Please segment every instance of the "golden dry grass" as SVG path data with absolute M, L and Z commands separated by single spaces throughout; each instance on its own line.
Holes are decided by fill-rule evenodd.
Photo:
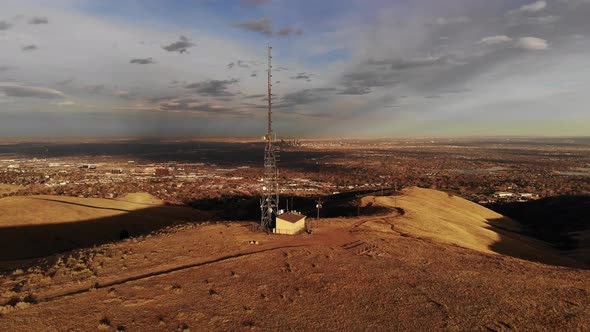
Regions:
M 427 190 L 409 189 L 398 200 L 406 214 L 344 219 L 323 219 L 313 235 L 277 236 L 253 233 L 247 223 L 222 223 L 178 226 L 166 232 L 58 256 L 35 267 L 7 274 L 0 278 L 0 303 L 28 303 L 20 306 L 6 304 L 0 316 L 0 325 L 7 331 L 95 330 L 107 320 L 109 329 L 124 327 L 126 331 L 229 330 L 370 331 L 431 331 L 586 330 L 590 328 L 590 271 L 540 264 L 497 254 L 493 248 L 506 239 L 506 234 L 494 235 L 485 220 L 498 216 L 458 198 Z M 38 303 L 29 303 L 23 299 L 31 293 Z M 376 204 L 389 204 L 387 198 L 375 198 Z M 467 238 L 460 248 L 461 235 Z M 248 244 L 250 240 L 257 240 L 259 245 Z M 452 210 L 466 207 L 466 212 Z M 429 203 L 421 202 L 428 196 Z
M 571 265 L 572 261 L 560 256 L 547 244 L 524 235 L 521 225 L 514 221 L 482 206 L 459 197 L 439 191 L 413 187 L 404 190 L 402 195 L 396 198 L 392 197 L 376 197 L 377 203 L 391 208 L 395 204 L 404 210 L 405 214 L 394 221 L 395 229 L 400 232 L 411 234 L 417 237 L 430 239 L 445 244 L 451 244 L 487 253 L 497 253 L 557 264 Z
M 72 222 L 77 222 L 125 214 L 134 211 L 144 209 L 148 206 L 160 206 L 164 203 L 148 194 L 130 194 L 118 199 L 79 198 L 75 197 L 43 195 L 33 196 L 16 196 L 0 199 L 0 227 L 8 226 L 27 225 Z
M 160 200 L 146 193 L 128 194 L 118 199 L 103 199 L 56 196 L 46 196 L 8 197 L 0 200 L 0 259 L 16 259 L 38 257 L 57 252 L 90 246 L 120 239 L 123 232 L 132 236 L 142 234 L 181 222 L 213 219 L 213 213 L 199 211 L 185 207 L 167 206 Z

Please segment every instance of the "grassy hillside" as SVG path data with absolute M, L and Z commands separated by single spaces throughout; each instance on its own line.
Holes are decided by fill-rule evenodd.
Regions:
M 558 255 L 558 252 L 545 243 L 522 234 L 523 230 L 521 225 L 513 220 L 486 208 L 457 196 L 434 190 L 413 187 L 405 189 L 400 197 L 380 197 L 376 198 L 377 203 L 392 207 L 397 203 L 397 207 L 404 210 L 404 215 L 394 221 L 394 227 L 398 231 L 420 237 L 434 240 L 441 243 L 451 244 L 487 253 L 498 253 L 531 260 L 554 264 L 573 265 L 572 261 Z
M 167 206 L 161 201 L 145 193 L 129 194 L 117 200 L 50 196 L 7 197 L 0 200 L 0 260 L 9 260 L 36 257 L 77 248 L 91 246 L 142 234 L 181 222 L 201 220 L 209 220 L 213 213 L 206 213 L 189 208 Z
M 166 232 L 40 259 L 32 266 L 0 275 L 0 325 L 6 331 L 95 331 L 239 331 L 243 330 L 350 331 L 432 331 L 436 330 L 475 331 L 541 330 L 584 331 L 590 329 L 590 271 L 540 264 L 497 254 L 493 247 L 507 236 L 485 221 L 498 218 L 496 214 L 444 193 L 411 189 L 397 200 L 404 210 L 388 215 L 354 218 L 322 219 L 313 235 L 282 236 L 253 232 L 249 223 L 190 224 L 178 226 Z M 365 198 L 364 203 L 390 203 L 386 198 Z

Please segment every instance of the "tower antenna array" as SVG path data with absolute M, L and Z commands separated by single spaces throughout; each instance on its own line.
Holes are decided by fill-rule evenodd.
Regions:
M 278 177 L 277 159 L 278 153 L 274 145 L 275 137 L 272 128 L 272 48 L 269 43 L 268 48 L 268 109 L 267 132 L 264 138 L 265 142 L 264 171 L 261 205 L 261 226 L 263 230 L 270 231 L 275 227 L 276 215 L 277 215 L 279 198 Z

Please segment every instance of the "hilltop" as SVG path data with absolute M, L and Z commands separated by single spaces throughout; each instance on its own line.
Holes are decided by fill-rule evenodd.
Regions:
M 5 305 L 0 307 L 0 323 L 8 331 L 27 330 L 123 330 L 127 331 L 214 330 L 442 330 L 582 330 L 590 328 L 590 270 L 552 265 L 531 261 L 546 259 L 559 265 L 577 265 L 544 243 L 522 235 L 518 224 L 505 217 L 455 196 L 431 190 L 409 188 L 398 197 L 364 197 L 363 203 L 388 207 L 392 212 L 375 216 L 322 219 L 313 235 L 279 236 L 252 232 L 250 223 L 194 223 L 176 226 L 149 235 L 39 259 L 29 267 L 7 273 L 1 277 L 0 292 Z

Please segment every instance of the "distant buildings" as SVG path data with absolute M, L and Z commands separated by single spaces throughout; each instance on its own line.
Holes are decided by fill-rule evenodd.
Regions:
M 494 195 L 499 198 L 510 198 L 514 196 L 514 194 L 509 192 L 496 192 Z
M 156 168 L 155 171 L 155 176 L 160 177 L 166 176 L 170 176 L 170 170 L 167 168 Z

